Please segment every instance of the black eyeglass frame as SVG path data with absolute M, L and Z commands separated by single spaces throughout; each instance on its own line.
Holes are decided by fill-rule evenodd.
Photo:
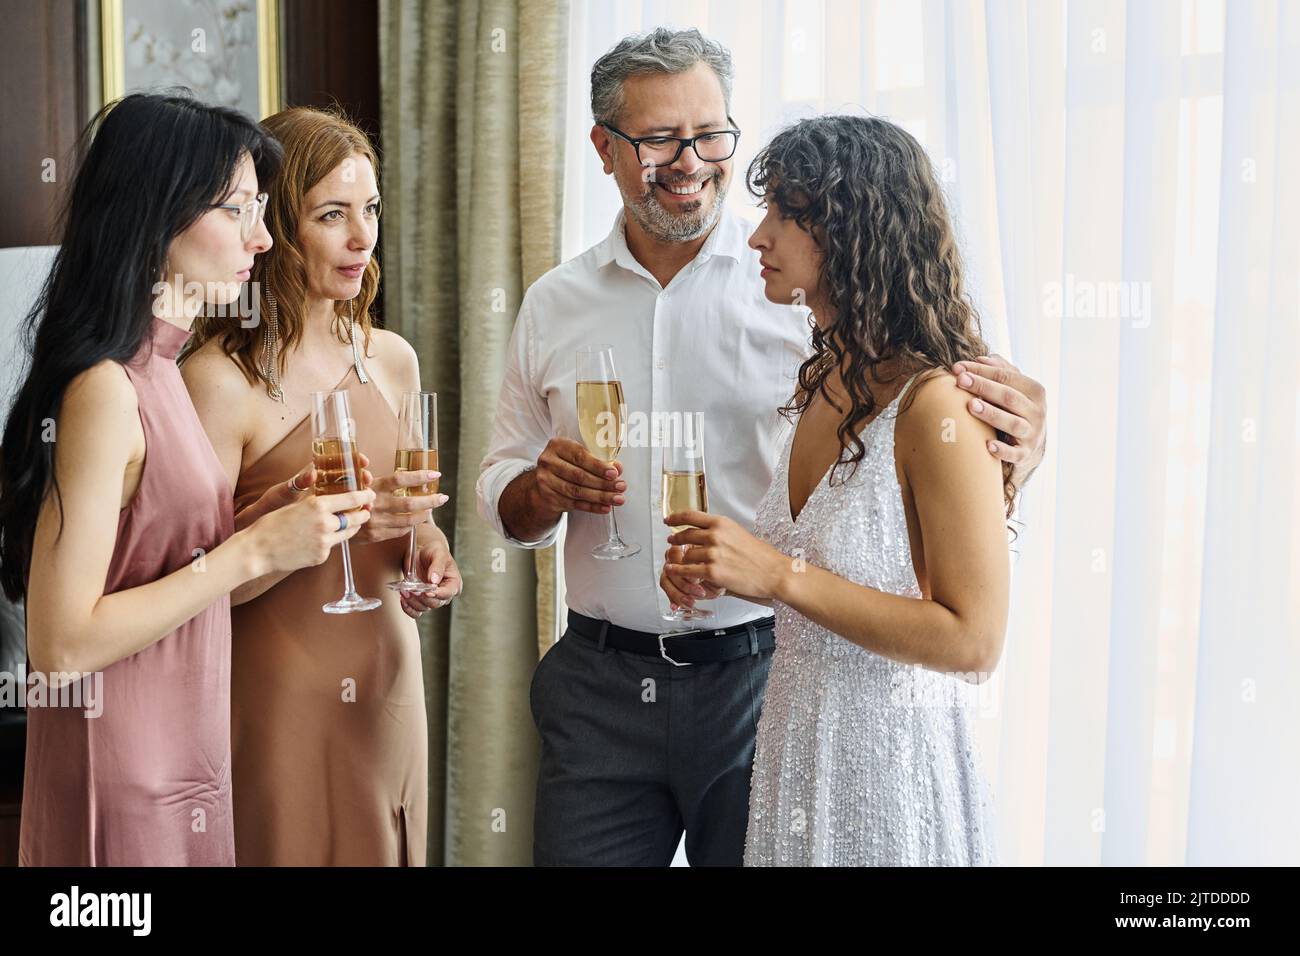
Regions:
M 678 160 L 681 154 L 688 146 L 693 149 L 701 162 L 712 163 L 724 162 L 733 157 L 738 147 L 741 130 L 734 128 L 707 131 L 688 138 L 657 135 L 634 138 L 608 123 L 601 122 L 599 125 L 632 145 L 637 156 L 638 162 L 644 167 L 659 168 L 670 166 Z M 708 136 L 731 133 L 734 137 L 732 150 L 728 155 L 719 159 L 706 159 L 700 155 L 695 145 L 697 140 Z M 640 151 L 641 144 L 649 140 L 677 141 L 678 149 L 670 161 L 659 163 L 648 163 L 641 158 Z

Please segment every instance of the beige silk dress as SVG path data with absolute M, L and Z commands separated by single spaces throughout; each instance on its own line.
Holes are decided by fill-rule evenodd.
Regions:
M 350 545 L 357 593 L 383 600 L 380 609 L 341 615 L 324 614 L 320 606 L 341 597 L 345 585 L 340 547 L 321 565 L 296 571 L 253 600 L 232 608 L 231 719 L 236 865 L 424 865 L 427 811 L 427 725 L 418 630 L 386 583 L 401 576 L 408 538 L 404 535 L 379 543 Z M 347 388 L 358 440 L 375 480 L 394 472 L 398 419 L 374 380 L 362 384 L 353 365 L 336 388 Z M 310 415 L 264 455 L 242 469 L 235 488 L 235 513 L 258 499 L 271 485 L 290 479 L 311 457 Z

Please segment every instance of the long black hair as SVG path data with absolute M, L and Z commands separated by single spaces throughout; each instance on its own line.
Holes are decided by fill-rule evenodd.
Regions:
M 235 110 L 200 103 L 185 91 L 131 94 L 102 108 L 82 134 L 77 148 L 81 159 L 62 214 L 62 240 L 50 273 L 25 321 L 25 344 L 31 361 L 6 423 L 0 455 L 0 586 L 13 601 L 25 596 L 37 516 L 45 496 L 53 490 L 63 524 L 62 500 L 54 472 L 54 443 L 46 439 L 45 422 L 57 421 L 66 389 L 75 377 L 105 359 L 129 363 L 150 335 L 155 284 L 162 278 L 170 242 L 228 194 L 245 154 L 251 157 L 263 190 L 279 168 L 280 146 L 250 118 Z

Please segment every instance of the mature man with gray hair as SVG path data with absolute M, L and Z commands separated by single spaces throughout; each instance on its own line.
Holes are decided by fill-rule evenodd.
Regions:
M 729 52 L 697 31 L 661 29 L 622 40 L 592 67 L 592 142 L 624 203 L 606 239 L 535 281 L 523 299 L 515 326 L 491 441 L 477 486 L 479 512 L 511 543 L 531 549 L 551 544 L 565 516 L 568 630 L 537 666 L 529 698 L 542 743 L 535 815 L 534 861 L 540 865 L 668 865 L 684 830 L 691 864 L 741 865 L 755 737 L 773 645 L 773 619 L 767 609 L 724 594 L 713 602 L 709 628 L 684 631 L 665 620 L 668 600 L 658 586 L 669 530 L 661 521 L 660 449 L 630 438 L 620 461 L 603 462 L 583 446 L 576 408 L 576 351 L 589 346 L 611 346 L 634 437 L 638 420 L 703 411 L 708 441 L 708 510 L 750 526 L 774 470 L 781 434 L 777 410 L 792 394 L 798 367 L 809 351 L 806 313 L 767 302 L 748 223 L 724 209 L 738 137 L 730 109 L 733 69 Z M 617 507 L 625 551 L 617 561 L 593 554 L 607 539 L 608 514 Z M 1039 427 L 1025 444 L 1031 453 L 1042 441 Z

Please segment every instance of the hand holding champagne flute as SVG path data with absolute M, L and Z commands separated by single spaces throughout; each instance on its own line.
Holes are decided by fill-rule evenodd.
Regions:
M 419 391 L 403 393 L 399 419 L 399 431 L 395 467 L 397 473 L 417 471 L 436 471 L 438 467 L 437 409 L 436 393 Z M 434 592 L 439 585 L 420 580 L 418 576 L 416 525 L 412 525 L 409 532 L 407 554 L 402 579 L 388 583 L 389 588 L 403 592 Z M 439 479 L 422 484 L 399 487 L 393 491 L 394 496 L 405 498 L 438 494 Z
M 312 392 L 313 457 L 316 474 L 314 493 L 321 496 L 360 490 L 361 467 L 356 444 L 355 423 L 351 416 L 347 390 Z M 375 609 L 381 605 L 380 599 L 361 597 L 355 589 L 347 540 L 342 540 L 341 545 L 345 578 L 345 593 L 339 600 L 321 606 L 324 612 L 338 614 Z M 350 515 L 344 512 L 337 515 L 339 532 L 349 527 Z
M 681 435 L 662 435 L 662 515 L 665 521 L 673 514 L 689 511 L 708 512 L 703 435 L 703 416 L 699 411 L 682 415 L 683 427 Z M 676 622 L 713 618 L 713 611 L 696 607 L 679 607 L 661 615 L 666 620 Z M 689 525 L 672 526 L 673 533 L 685 530 Z
M 625 423 L 626 405 L 621 381 L 615 371 L 611 346 L 595 345 L 578 349 L 576 359 L 576 395 L 579 429 L 584 444 L 591 455 L 605 462 L 615 461 L 622 446 Z M 618 531 L 615 508 L 610 507 L 607 541 L 592 549 L 591 554 L 597 558 L 611 560 L 624 558 L 639 554 L 640 544 L 623 542 Z

